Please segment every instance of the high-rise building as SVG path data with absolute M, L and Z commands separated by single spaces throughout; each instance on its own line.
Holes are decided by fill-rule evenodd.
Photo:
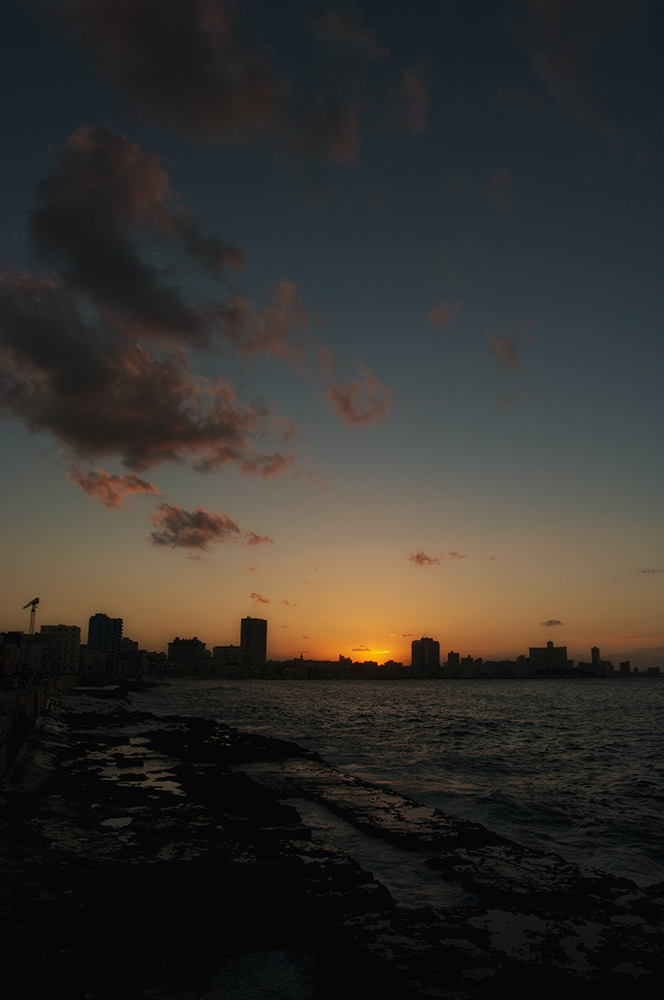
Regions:
M 77 674 L 79 669 L 80 647 L 80 626 L 68 626 L 60 624 L 58 625 L 42 625 L 40 631 L 40 638 L 49 651 L 51 666 L 56 674 Z
M 554 670 L 563 670 L 568 668 L 567 651 L 567 647 L 554 647 L 553 641 L 548 641 L 546 647 L 529 647 L 529 653 L 530 669 L 531 675 L 536 675 L 540 672 L 548 672 Z
M 241 619 L 241 647 L 246 650 L 249 666 L 262 668 L 266 667 L 267 633 L 267 620 L 249 617 Z
M 414 640 L 411 644 L 411 659 L 412 667 L 422 669 L 438 668 L 440 665 L 440 646 L 439 642 L 428 637 L 422 637 L 420 640 Z
M 90 617 L 87 642 L 88 648 L 101 652 L 112 658 L 120 657 L 123 625 L 123 619 L 119 618 L 113 619 L 102 613 L 98 613 Z

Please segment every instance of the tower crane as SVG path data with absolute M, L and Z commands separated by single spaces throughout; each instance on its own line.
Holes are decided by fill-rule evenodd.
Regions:
M 23 610 L 27 609 L 29 606 L 31 609 L 29 631 L 29 636 L 34 636 L 36 607 L 39 603 L 39 598 L 36 598 L 24 605 Z

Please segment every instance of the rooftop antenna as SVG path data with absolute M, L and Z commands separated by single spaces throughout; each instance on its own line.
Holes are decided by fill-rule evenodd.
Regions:
M 36 607 L 39 603 L 39 598 L 36 598 L 24 605 L 23 610 L 27 609 L 29 607 L 31 608 L 30 619 L 29 632 L 29 636 L 34 636 Z

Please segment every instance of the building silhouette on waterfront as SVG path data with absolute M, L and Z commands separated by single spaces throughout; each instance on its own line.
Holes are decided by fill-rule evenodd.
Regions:
M 429 670 L 438 668 L 440 665 L 440 646 L 439 642 L 429 637 L 422 637 L 420 640 L 414 640 L 411 644 L 411 666 L 416 669 Z
M 123 618 L 111 618 L 105 614 L 97 613 L 89 618 L 87 647 L 91 650 L 106 654 L 110 659 L 116 659 L 120 657 L 123 626 Z
M 171 666 L 187 671 L 200 671 L 206 666 L 206 644 L 196 637 L 185 639 L 177 637 L 168 644 L 168 661 Z
M 264 669 L 267 661 L 267 620 L 249 617 L 241 619 L 241 630 L 240 645 L 246 653 L 248 665 L 257 668 Z

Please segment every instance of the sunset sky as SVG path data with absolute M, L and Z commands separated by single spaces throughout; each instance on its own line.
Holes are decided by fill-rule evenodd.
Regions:
M 86 624 L 96 611 L 124 619 L 124 634 L 159 651 L 176 635 L 218 644 L 238 643 L 241 616 L 268 618 L 268 656 L 410 661 L 411 638 L 430 635 L 446 650 L 486 657 L 514 656 L 551 639 L 576 659 L 589 659 L 592 644 L 609 658 L 664 665 L 662 495 L 663 5 L 653 0 L 373 0 L 356 4 L 254 0 L 8 0 L 0 6 L 4 108 L 1 215 L 0 402 L 1 630 L 28 628 L 26 602 L 39 595 L 38 624 Z

